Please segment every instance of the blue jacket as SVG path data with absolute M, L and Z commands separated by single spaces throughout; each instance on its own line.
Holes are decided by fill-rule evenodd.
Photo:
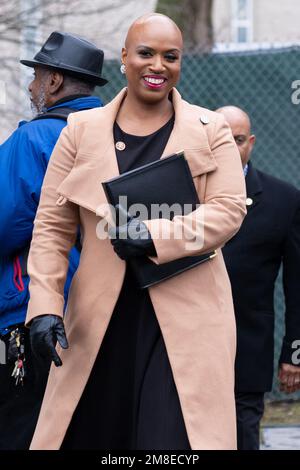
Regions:
M 35 216 L 39 202 L 42 183 L 51 154 L 62 129 L 67 124 L 65 120 L 52 118 L 48 118 L 30 122 L 22 121 L 17 129 L 0 147 L 0 334 L 6 334 L 9 326 L 24 322 L 29 298 L 28 286 L 29 280 L 28 275 L 22 275 L 21 266 L 23 261 L 21 251 L 30 244 Z M 98 97 L 91 96 L 89 97 L 81 97 L 62 102 L 51 108 L 70 107 L 78 110 L 103 106 Z M 70 261 L 69 270 L 65 287 L 65 299 L 73 275 L 78 266 L 79 258 L 79 251 L 74 247 L 70 253 Z

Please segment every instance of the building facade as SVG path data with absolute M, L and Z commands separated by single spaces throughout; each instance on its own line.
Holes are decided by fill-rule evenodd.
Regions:
M 28 85 L 32 78 L 32 70 L 18 63 L 21 58 L 32 58 L 35 53 L 52 31 L 58 30 L 74 33 L 84 37 L 98 45 L 104 51 L 106 59 L 120 58 L 121 50 L 129 25 L 138 17 L 148 12 L 154 11 L 156 6 L 156 0 L 149 0 L 145 2 L 137 0 L 21 0 L 14 2 L 8 0 L 1 0 L 0 25 L 0 48 L 1 52 L 0 63 L 0 144 L 15 128 L 20 119 L 31 119 L 31 112 L 27 89 Z
M 215 38 L 216 50 L 228 49 L 256 49 L 259 47 L 273 47 L 300 43 L 300 30 L 299 26 L 300 12 L 300 2 L 297 0 L 286 0 L 283 2 L 280 0 L 214 0 L 213 11 L 213 21 Z
M 134 19 L 147 12 L 156 11 L 157 0 L 142 1 L 138 0 L 20 0 L 13 2 L 9 0 L 1 0 L 0 13 L 0 46 L 1 50 L 0 65 L 0 143 L 11 133 L 20 119 L 30 119 L 31 115 L 27 87 L 32 77 L 32 70 L 19 64 L 20 58 L 31 58 L 52 31 L 57 30 L 72 32 L 93 41 L 104 50 L 106 59 L 119 58 L 127 29 Z M 215 44 L 215 51 L 252 49 L 300 44 L 300 0 L 294 0 L 217 0 L 213 1 L 213 21 Z

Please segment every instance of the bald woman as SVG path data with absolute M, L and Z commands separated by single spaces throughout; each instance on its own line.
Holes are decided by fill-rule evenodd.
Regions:
M 174 87 L 179 79 L 182 54 L 182 35 L 175 23 L 164 15 L 150 14 L 140 18 L 130 27 L 122 53 L 122 71 L 126 73 L 127 85 L 104 109 L 73 114 L 54 151 L 44 184 L 29 257 L 30 291 L 31 296 L 27 319 L 35 354 L 41 358 L 49 355 L 54 360 L 31 449 L 141 449 L 145 450 L 236 449 L 234 390 L 235 325 L 230 286 L 220 248 L 239 228 L 245 213 L 245 196 L 244 179 L 237 149 L 224 118 L 220 115 L 185 102 Z M 129 234 L 132 221 L 119 227 L 117 239 L 97 238 L 97 225 L 105 215 L 101 208 L 106 201 L 101 182 L 183 149 L 202 205 L 189 215 L 133 222 L 140 236 L 132 240 Z M 219 255 L 210 261 L 147 289 L 140 290 L 127 261 L 133 256 L 149 256 L 154 263 L 161 264 L 190 255 L 204 254 L 216 249 Z M 82 235 L 82 250 L 80 264 L 71 287 L 66 314 L 63 321 L 63 287 L 69 249 L 75 241 L 78 224 Z M 59 344 L 55 351 L 53 343 L 57 337 Z M 201 234 L 201 242 L 191 244 L 191 239 L 199 240 Z M 161 236 L 167 231 L 169 239 Z

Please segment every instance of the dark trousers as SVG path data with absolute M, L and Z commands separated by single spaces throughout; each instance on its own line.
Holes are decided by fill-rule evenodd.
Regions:
M 41 404 L 48 375 L 48 366 L 38 367 L 32 355 L 29 338 L 29 330 L 25 329 L 25 346 L 26 368 L 27 374 L 24 380 L 24 386 L 20 385 L 16 386 L 14 380 L 11 375 L 15 364 L 9 363 L 0 365 L 0 450 L 24 450 L 28 449 L 34 432 Z M 9 335 L 4 339 L 7 349 Z
M 259 435 L 260 421 L 264 412 L 264 392 L 249 393 L 237 392 L 235 394 L 237 421 L 237 432 L 238 450 L 259 450 Z

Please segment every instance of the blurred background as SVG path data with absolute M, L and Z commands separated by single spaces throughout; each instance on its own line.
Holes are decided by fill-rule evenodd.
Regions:
M 185 53 L 179 90 L 186 100 L 212 109 L 229 104 L 241 107 L 250 115 L 257 141 L 252 159 L 258 168 L 292 183 L 300 188 L 300 151 L 299 140 L 300 116 L 300 0 L 195 0 L 125 0 L 0 0 L 0 143 L 12 132 L 20 119 L 32 118 L 26 89 L 32 76 L 32 70 L 19 64 L 19 58 L 32 58 L 52 31 L 59 30 L 75 33 L 93 41 L 104 50 L 106 61 L 103 74 L 109 81 L 109 85 L 96 91 L 106 104 L 125 84 L 124 79 L 120 72 L 120 53 L 127 29 L 134 19 L 147 12 L 154 11 L 164 13 L 172 17 L 183 30 L 185 42 Z M 270 417 L 266 411 L 267 420 L 271 421 L 276 416 L 275 421 L 300 422 L 300 410 L 296 400 L 300 400 L 300 393 L 288 396 L 279 393 L 275 373 L 273 390 L 268 396 L 268 401 L 275 403 Z M 283 319 L 284 313 L 283 294 L 278 282 L 276 290 L 276 364 L 284 332 Z M 285 402 L 287 398 L 295 401 L 292 413 L 293 419 L 289 421 Z

